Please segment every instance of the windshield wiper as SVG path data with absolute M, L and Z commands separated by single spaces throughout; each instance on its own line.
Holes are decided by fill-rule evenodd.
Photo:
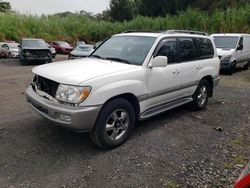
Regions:
M 107 59 L 98 55 L 92 55 L 89 57 L 94 57 L 100 59 Z
M 110 60 L 113 61 L 111 60 L 121 62 L 128 64 L 131 64 L 131 62 L 127 61 L 127 60 L 115 57 L 108 57 L 104 59 Z

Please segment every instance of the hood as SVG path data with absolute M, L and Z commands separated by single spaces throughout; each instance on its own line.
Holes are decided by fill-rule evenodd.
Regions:
M 217 52 L 218 56 L 223 56 L 221 57 L 226 56 L 232 54 L 233 54 L 234 50 L 235 49 L 223 49 L 217 48 Z
M 45 47 L 28 47 L 22 46 L 23 51 L 24 49 L 27 50 L 48 50 L 49 52 L 49 48 Z
M 105 60 L 89 58 L 84 58 L 86 59 L 73 60 L 69 61 L 65 61 L 43 65 L 33 68 L 32 72 L 38 75 L 57 82 L 60 83 L 71 85 L 78 85 L 85 81 L 99 77 L 109 74 L 134 68 L 135 67 L 139 67 L 135 65 L 131 65 L 120 63 Z
M 69 54 L 76 56 L 88 56 L 93 52 L 91 51 L 80 51 L 74 50 Z

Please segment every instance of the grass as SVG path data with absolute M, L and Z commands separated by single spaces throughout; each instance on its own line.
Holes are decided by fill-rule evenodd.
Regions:
M 164 184 L 165 187 L 168 188 L 180 188 L 180 185 L 170 180 L 167 180 Z
M 113 22 L 98 20 L 92 17 L 74 14 L 65 16 L 54 15 L 52 16 L 38 16 L 24 15 L 16 13 L 0 13 L 0 40 L 14 40 L 18 41 L 24 37 L 34 37 L 43 38 L 48 41 L 57 40 L 66 40 L 71 42 L 79 38 L 83 38 L 88 41 L 93 42 L 103 39 L 113 34 L 122 32 L 122 31 L 134 29 L 140 30 L 163 31 L 169 29 L 188 29 L 204 31 L 209 33 L 226 32 L 250 32 L 250 4 L 243 7 L 237 7 L 229 8 L 223 11 L 217 10 L 210 14 L 194 9 L 188 9 L 184 12 L 181 12 L 174 16 L 167 15 L 163 17 L 152 18 L 139 16 L 128 22 Z

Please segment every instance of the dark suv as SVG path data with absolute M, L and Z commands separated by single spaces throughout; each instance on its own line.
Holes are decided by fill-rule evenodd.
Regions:
M 32 62 L 35 63 L 48 63 L 52 62 L 52 55 L 50 50 L 43 39 L 32 39 L 28 38 L 26 39 L 22 39 L 21 44 L 20 57 L 20 61 L 22 65 L 27 65 Z

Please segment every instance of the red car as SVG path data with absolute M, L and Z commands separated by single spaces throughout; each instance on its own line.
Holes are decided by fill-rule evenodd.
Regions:
M 73 48 L 69 43 L 62 41 L 56 41 L 50 44 L 54 49 L 55 47 L 56 53 L 61 54 L 69 54 L 73 49 Z

